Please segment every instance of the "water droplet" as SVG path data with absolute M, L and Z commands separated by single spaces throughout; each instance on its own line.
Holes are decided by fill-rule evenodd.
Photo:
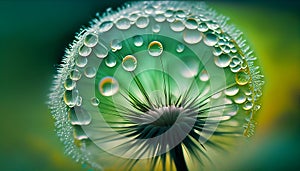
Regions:
M 81 77 L 81 75 L 80 71 L 79 71 L 76 69 L 75 69 L 71 71 L 70 74 L 70 78 L 75 81 L 79 80 Z
M 92 50 L 91 48 L 86 46 L 84 44 L 80 46 L 78 50 L 79 55 L 82 55 L 80 56 L 87 57 L 85 56 L 91 55 L 89 54 L 93 51 Z
M 176 20 L 170 24 L 170 27 L 173 31 L 178 32 L 183 31 L 185 27 L 183 23 L 181 22 L 183 21 L 177 20 Z
M 166 18 L 165 17 L 163 14 L 158 14 L 155 16 L 155 20 L 158 22 L 164 22 Z
M 112 51 L 116 51 L 122 49 L 122 42 L 120 40 L 116 39 L 115 39 L 111 41 L 111 45 Z
M 232 87 L 225 89 L 224 92 L 227 96 L 232 96 L 236 95 L 239 91 L 239 88 L 236 86 L 232 86 Z
M 209 29 L 214 30 L 218 28 L 219 28 L 219 26 L 216 22 L 212 21 L 210 21 L 206 22 L 206 23 Z
M 69 78 L 68 77 L 65 81 L 64 86 L 66 90 L 71 90 L 75 88 L 76 84 L 77 83 L 73 80 Z
M 76 66 L 81 67 L 85 67 L 88 62 L 88 59 L 85 57 L 78 56 L 76 60 Z
M 213 50 L 213 54 L 216 56 L 218 56 L 222 54 L 222 49 L 219 47 L 215 47 Z
M 210 33 L 207 34 L 206 33 L 203 40 L 205 44 L 209 46 L 213 46 L 217 44 L 218 40 L 218 37 L 214 34 Z
M 152 30 L 154 33 L 158 33 L 160 30 L 160 26 L 157 24 L 152 26 Z
M 105 58 L 108 54 L 108 50 L 102 43 L 98 43 L 94 48 L 93 52 L 94 52 L 95 55 L 99 58 Z
M 241 72 L 237 72 L 235 78 L 237 84 L 241 85 L 245 85 L 249 82 L 250 78 L 250 76 L 244 71 L 239 71 Z
M 99 26 L 99 31 L 102 32 L 106 32 L 110 30 L 113 26 L 113 22 L 111 21 L 106 21 L 102 22 Z
M 138 17 L 138 13 L 137 12 L 133 12 L 133 13 L 129 15 L 129 19 L 134 22 L 136 21 Z
M 152 14 L 154 11 L 154 9 L 152 5 L 148 5 L 145 9 L 145 13 L 148 14 Z
M 254 105 L 254 111 L 258 111 L 261 107 L 260 105 Z
M 76 102 L 76 106 L 81 106 L 82 102 L 82 97 L 80 96 L 78 96 Z
M 199 26 L 198 25 L 197 21 L 193 18 L 190 18 L 186 20 L 185 24 L 186 28 L 191 29 L 195 29 Z
M 243 109 L 246 110 L 250 110 L 253 106 L 253 104 L 249 101 L 248 101 L 244 104 Z
M 95 77 L 95 76 L 97 72 L 97 70 L 93 67 L 87 67 L 86 69 L 85 67 L 84 73 L 87 78 L 91 78 Z
M 185 47 L 184 45 L 180 43 L 180 44 L 177 45 L 176 51 L 179 53 L 183 52 Z
M 240 104 L 244 103 L 246 100 L 246 96 L 242 93 L 238 93 L 237 95 L 233 97 L 235 103 Z
M 163 48 L 162 44 L 158 41 L 152 41 L 148 46 L 148 52 L 150 55 L 155 57 L 161 55 L 162 51 L 163 53 Z
M 136 22 L 136 26 L 139 28 L 144 28 L 148 26 L 149 22 L 149 18 L 147 17 L 142 16 L 138 18 Z
M 73 131 L 73 135 L 76 140 L 79 140 L 88 139 L 88 137 L 84 131 L 81 126 L 74 126 L 75 129 Z
M 239 65 L 234 66 L 236 67 L 231 67 L 231 71 L 235 73 L 239 72 L 241 70 L 241 66 Z
M 200 80 L 206 82 L 204 81 L 208 81 L 210 77 L 209 76 L 208 72 L 206 70 L 202 70 L 199 76 Z
M 90 33 L 91 34 L 87 34 L 84 40 L 84 45 L 86 45 L 88 47 L 94 47 L 98 42 L 98 36 L 96 34 Z
M 215 56 L 214 60 L 216 65 L 219 67 L 223 67 L 222 68 L 229 66 L 229 65 L 231 61 L 231 57 L 227 54 L 222 54 L 218 56 Z
M 143 44 L 143 40 L 142 36 L 137 35 L 133 37 L 134 45 L 138 47 L 142 46 Z
M 130 25 L 130 20 L 127 18 L 120 18 L 120 19 L 116 21 L 116 27 L 121 30 L 125 30 L 130 28 L 131 24 Z
M 132 55 L 127 55 L 127 56 L 123 58 L 122 63 L 122 65 L 123 69 L 130 72 L 130 71 L 134 71 L 137 66 L 137 59 Z
M 204 23 L 200 23 L 198 27 L 198 30 L 202 32 L 204 32 L 208 31 L 208 27 L 207 27 L 206 23 L 202 22 Z
M 228 54 L 229 52 L 230 54 L 230 50 L 231 50 L 229 46 L 225 45 L 220 45 L 220 46 L 224 53 Z
M 70 107 L 74 107 L 76 104 L 78 96 L 78 90 L 66 90 L 64 93 L 64 97 L 63 97 L 65 104 L 69 106 Z
M 99 89 L 100 93 L 104 96 L 111 96 L 117 93 L 119 89 L 119 85 L 116 79 L 112 77 L 111 77 L 107 76 L 109 77 L 105 77 L 100 81 L 99 85 Z
M 98 106 L 99 104 L 100 103 L 98 98 L 94 97 L 92 98 L 91 99 L 91 104 L 94 106 Z
M 177 10 L 175 14 L 177 16 L 175 17 L 182 18 L 186 17 L 186 15 L 184 11 L 182 10 Z
M 105 59 L 105 64 L 109 67 L 114 67 L 115 66 L 117 62 L 114 56 L 110 56 Z
M 186 43 L 191 44 L 195 44 L 200 42 L 202 38 L 201 32 L 200 32 L 197 30 L 185 30 L 183 34 L 183 38 Z
M 166 9 L 165 15 L 164 13 L 165 17 L 169 17 L 173 16 L 173 12 L 174 14 L 173 10 L 168 9 L 167 11 Z

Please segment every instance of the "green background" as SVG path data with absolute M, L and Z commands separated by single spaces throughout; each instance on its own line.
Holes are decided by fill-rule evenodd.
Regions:
M 0 145 L 0 170 L 86 170 L 63 154 L 63 146 L 54 132 L 54 123 L 46 104 L 47 96 L 56 67 L 60 62 L 65 49 L 74 38 L 75 33 L 83 25 L 88 26 L 88 22 L 95 17 L 96 12 L 103 13 L 110 5 L 114 9 L 123 3 L 119 1 L 75 1 L 67 0 L 57 1 L 43 0 L 17 1 L 1 0 L 0 5 L 0 115 L 1 140 Z M 250 145 L 239 153 L 240 157 L 234 163 L 230 169 L 239 170 L 263 170 L 268 169 L 277 170 L 300 167 L 298 163 L 300 136 L 299 132 L 300 128 L 300 75 L 300 16 L 297 11 L 300 6 L 298 1 L 274 1 L 270 2 L 250 1 L 245 2 L 231 1 L 209 1 L 208 4 L 213 7 L 220 13 L 230 17 L 232 22 L 244 33 L 259 59 L 265 78 L 266 83 L 263 94 L 261 111 L 257 115 L 258 124 L 257 133 Z

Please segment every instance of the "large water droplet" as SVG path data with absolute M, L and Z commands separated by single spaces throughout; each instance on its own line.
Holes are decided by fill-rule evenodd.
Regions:
M 98 42 L 98 36 L 96 34 L 90 33 L 91 34 L 87 34 L 84 40 L 84 45 L 86 45 L 88 47 L 94 47 Z
M 94 51 L 93 51 L 95 55 L 99 58 L 105 58 L 108 54 L 108 50 L 102 43 L 98 43 L 94 48 Z
M 85 67 L 84 73 L 87 78 L 91 78 L 95 77 L 95 76 L 97 72 L 98 71 L 94 68 L 96 67 L 87 67 L 86 69 Z
M 105 64 L 109 67 L 114 67 L 115 66 L 117 62 L 114 56 L 110 56 L 105 59 Z
M 235 78 L 237 84 L 241 85 L 245 85 L 249 82 L 250 78 L 250 76 L 244 71 L 239 71 L 241 72 L 237 72 Z
M 183 31 L 185 27 L 183 23 L 181 22 L 183 21 L 177 20 L 176 20 L 170 24 L 170 27 L 173 31 L 178 32 Z
M 98 98 L 94 97 L 92 98 L 91 99 L 91 104 L 94 106 L 98 106 L 99 104 L 100 103 Z
M 89 60 L 85 57 L 78 56 L 75 62 L 76 62 L 76 66 L 81 67 L 85 67 L 88 61 Z
M 162 44 L 158 41 L 152 41 L 148 46 L 148 52 L 150 55 L 155 57 L 161 55 L 162 51 L 163 53 L 163 48 Z
M 138 47 L 142 46 L 143 44 L 143 40 L 142 36 L 137 35 L 133 37 L 134 45 Z
M 127 55 L 127 56 L 123 58 L 122 62 L 122 66 L 124 70 L 129 71 L 134 71 L 137 66 L 137 59 L 132 55 Z
M 180 43 L 180 44 L 177 45 L 176 51 L 179 53 L 183 52 L 185 48 L 185 46 L 184 45 Z
M 130 28 L 131 24 L 130 25 L 130 20 L 127 18 L 119 18 L 121 19 L 117 20 L 116 25 L 117 28 L 121 30 L 125 30 Z
M 185 30 L 183 34 L 183 38 L 186 43 L 191 44 L 195 44 L 200 42 L 202 38 L 201 32 L 200 32 L 197 30 Z
M 111 45 L 112 51 L 116 51 L 122 49 L 122 42 L 120 40 L 116 39 L 115 39 L 111 41 Z
M 70 74 L 70 78 L 75 81 L 79 80 L 81 78 L 81 74 L 79 70 L 75 69 L 71 71 Z
M 195 29 L 199 26 L 198 25 L 197 21 L 193 18 L 190 18 L 186 20 L 185 24 L 186 28 L 191 29 Z
M 108 76 L 109 77 L 104 77 L 99 83 L 99 89 L 100 93 L 104 96 L 111 96 L 117 93 L 119 89 L 119 85 L 117 80 L 115 78 Z
M 216 65 L 219 67 L 223 67 L 222 68 L 229 66 L 229 65 L 231 61 L 231 57 L 227 54 L 222 54 L 218 56 L 215 56 L 214 60 Z
M 204 81 L 208 81 L 210 77 L 209 76 L 208 72 L 206 70 L 202 70 L 199 76 L 200 80 L 206 82 Z
M 65 104 L 69 106 L 70 107 L 74 107 L 76 104 L 78 96 L 78 90 L 66 90 L 64 94 L 64 97 L 63 97 Z
M 207 34 L 206 33 L 203 40 L 205 44 L 209 46 L 213 46 L 217 44 L 218 40 L 218 37 L 214 34 L 210 33 Z
M 232 87 L 225 89 L 224 92 L 227 96 L 232 96 L 236 95 L 239 91 L 239 88 L 236 86 L 232 86 Z
M 74 89 L 75 85 L 76 87 L 76 82 L 73 80 L 69 78 L 68 77 L 65 81 L 64 86 L 66 90 L 70 90 Z
M 92 51 L 92 49 L 91 48 L 86 46 L 84 44 L 80 46 L 78 50 L 79 55 L 80 55 L 84 57 L 89 56 Z
M 104 21 L 104 22 L 100 24 L 99 29 L 100 32 L 105 32 L 110 30 L 113 26 L 113 22 L 111 21 Z
M 136 26 L 139 28 L 144 28 L 148 26 L 149 22 L 149 18 L 147 17 L 142 16 L 138 18 L 136 22 Z

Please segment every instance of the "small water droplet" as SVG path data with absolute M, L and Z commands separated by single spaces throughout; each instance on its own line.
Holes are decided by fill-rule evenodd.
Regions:
M 73 80 L 69 78 L 68 77 L 65 81 L 64 86 L 66 90 L 71 90 L 75 88 L 76 84 L 77 83 Z
M 239 88 L 236 86 L 232 86 L 232 87 L 225 89 L 224 92 L 227 96 L 232 96 L 236 95 L 239 91 Z
M 91 48 L 86 46 L 84 44 L 80 46 L 78 50 L 79 55 L 84 56 L 82 57 L 86 57 L 89 56 L 92 51 L 92 49 Z
M 166 18 L 165 17 L 163 14 L 158 14 L 155 16 L 155 20 L 158 22 L 164 22 Z
M 122 49 L 122 42 L 120 40 L 116 39 L 115 39 L 111 41 L 111 45 L 112 51 L 116 51 Z
M 209 76 L 208 72 L 206 70 L 202 70 L 199 76 L 200 80 L 206 82 L 204 81 L 208 81 L 210 77 Z
M 183 52 L 185 48 L 186 47 L 182 44 L 180 42 L 177 46 L 176 51 L 179 53 Z
M 169 17 L 173 16 L 173 12 L 174 14 L 173 10 L 170 9 L 166 10 L 165 15 L 164 13 L 165 17 Z
M 77 97 L 76 106 L 81 106 L 82 102 L 82 97 L 80 96 Z
M 110 30 L 113 26 L 113 22 L 111 21 L 106 21 L 102 22 L 99 26 L 99 31 L 102 32 L 106 32 Z
M 185 24 L 186 28 L 191 29 L 195 29 L 199 26 L 198 25 L 197 21 L 193 18 L 190 18 L 186 20 Z
M 81 78 L 81 74 L 79 70 L 75 69 L 71 71 L 70 74 L 70 78 L 75 81 L 79 80 Z
M 182 10 L 177 10 L 175 14 L 177 16 L 175 17 L 182 18 L 186 17 L 186 15 L 184 11 Z
M 127 56 L 123 58 L 122 63 L 122 65 L 123 69 L 130 72 L 130 71 L 134 71 L 137 66 L 137 59 L 132 55 L 127 55 Z
M 218 37 L 214 34 L 210 33 L 207 34 L 206 33 L 203 40 L 205 44 L 209 46 L 213 46 L 217 44 L 218 40 Z
M 94 97 L 92 97 L 91 100 L 91 104 L 94 106 L 98 106 L 99 104 L 100 103 L 98 98 Z
M 222 54 L 218 56 L 215 56 L 214 60 L 216 65 L 219 67 L 223 68 L 229 66 L 229 65 L 231 61 L 231 57 L 227 54 Z
M 131 24 L 130 25 L 130 20 L 127 18 L 121 18 L 117 20 L 116 23 L 116 27 L 121 30 L 126 30 L 130 28 Z
M 74 126 L 75 129 L 73 131 L 73 135 L 76 140 L 79 140 L 88 139 L 88 137 L 84 131 L 81 126 Z
M 216 22 L 209 20 L 211 21 L 207 21 L 206 23 L 208 28 L 212 30 L 214 30 L 220 27 L 219 26 Z
M 97 70 L 93 67 L 87 67 L 86 69 L 85 67 L 84 73 L 87 78 L 91 78 L 95 77 L 95 76 L 97 72 Z
M 246 110 L 250 110 L 253 106 L 253 104 L 249 101 L 248 101 L 244 104 L 243 109 Z
M 138 16 L 139 16 L 137 12 L 133 12 L 133 13 L 129 15 L 129 19 L 134 22 L 137 20 Z
M 158 41 L 151 41 L 153 42 L 149 43 L 148 48 L 148 52 L 150 55 L 155 57 L 161 55 L 162 51 L 163 53 L 163 48 L 162 44 Z
M 183 31 L 185 27 L 183 23 L 181 22 L 183 21 L 177 20 L 176 20 L 170 24 L 170 27 L 173 31 L 178 32 Z
M 117 62 L 114 56 L 110 56 L 105 59 L 105 64 L 109 67 L 114 67 L 115 66 Z
M 65 104 L 69 106 L 70 107 L 74 107 L 76 104 L 78 96 L 78 90 L 66 90 L 64 93 L 64 97 L 63 97 Z
M 90 33 L 91 34 L 87 34 L 84 40 L 84 45 L 86 45 L 88 47 L 94 47 L 98 42 L 98 36 L 96 34 Z
M 241 65 L 236 65 L 235 67 L 231 67 L 231 71 L 235 73 L 239 72 L 241 69 Z
M 108 54 L 108 50 L 102 43 L 98 43 L 94 48 L 93 52 L 94 52 L 95 55 L 99 58 L 105 58 Z
M 85 57 L 78 56 L 75 62 L 76 62 L 76 66 L 81 67 L 85 67 L 88 62 L 88 59 Z
M 109 77 L 105 77 L 100 81 L 99 85 L 99 89 L 100 93 L 104 96 L 111 96 L 117 93 L 119 89 L 119 85 L 117 80 L 115 78 L 108 76 Z
M 138 35 L 137 35 L 133 37 L 134 45 L 138 47 L 142 46 L 143 44 L 143 40 L 142 36 Z
M 237 72 L 235 78 L 237 84 L 241 85 L 245 85 L 249 82 L 250 78 L 250 76 L 244 71 L 239 71 L 241 72 Z
M 183 34 L 183 38 L 186 43 L 191 44 L 195 44 L 200 42 L 202 38 L 201 32 L 200 32 L 197 30 L 185 30 Z
M 216 56 L 218 56 L 222 54 L 222 49 L 219 47 L 215 47 L 213 50 L 213 54 Z
M 139 28 L 144 28 L 148 26 L 149 22 L 149 18 L 144 16 L 142 16 L 138 18 L 136 22 L 136 26 Z
M 237 95 L 233 97 L 235 103 L 240 104 L 244 103 L 246 100 L 246 96 L 242 93 L 238 93 Z
M 160 30 L 160 26 L 157 24 L 156 24 L 152 26 L 152 30 L 154 33 L 158 33 Z
M 207 27 L 206 23 L 202 22 L 204 23 L 200 23 L 198 27 L 198 30 L 202 32 L 204 32 L 208 31 L 208 27 Z

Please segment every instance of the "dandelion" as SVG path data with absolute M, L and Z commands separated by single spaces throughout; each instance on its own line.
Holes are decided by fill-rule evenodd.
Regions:
M 91 26 L 83 29 L 77 34 L 76 39 L 66 51 L 63 63 L 58 69 L 50 95 L 49 105 L 53 115 L 58 136 L 65 146 L 65 151 L 77 161 L 86 164 L 95 169 L 103 169 L 115 166 L 123 170 L 127 170 L 141 168 L 151 170 L 159 169 L 164 170 L 197 170 L 208 165 L 213 165 L 218 162 L 218 156 L 232 148 L 239 142 L 253 134 L 255 125 L 254 114 L 260 107 L 258 100 L 261 95 L 261 89 L 263 82 L 259 69 L 254 63 L 256 59 L 242 37 L 242 33 L 233 26 L 227 24 L 228 18 L 218 14 L 201 2 L 148 1 L 146 2 L 135 2 L 125 5 L 116 12 L 110 10 L 93 20 Z

